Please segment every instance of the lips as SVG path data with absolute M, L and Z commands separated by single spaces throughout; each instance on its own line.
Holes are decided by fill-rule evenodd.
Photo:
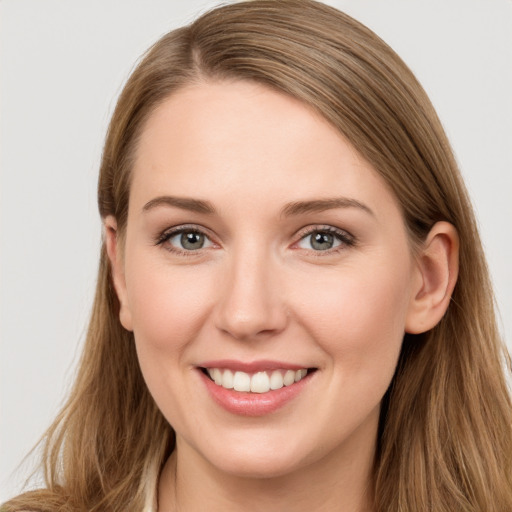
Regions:
M 316 368 L 308 368 L 290 364 L 266 361 L 251 363 L 245 363 L 230 361 L 213 361 L 208 363 L 204 363 L 197 368 L 208 391 L 215 402 L 229 412 L 239 415 L 248 416 L 259 416 L 275 412 L 300 394 L 303 389 L 311 380 Z

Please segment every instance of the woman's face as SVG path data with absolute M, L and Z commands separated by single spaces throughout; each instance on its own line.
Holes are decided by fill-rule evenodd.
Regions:
M 324 460 L 370 460 L 374 452 L 380 403 L 394 373 L 412 300 L 419 278 L 396 199 L 375 171 L 334 128 L 302 103 L 260 85 L 244 82 L 213 82 L 190 86 L 172 95 L 151 115 L 140 140 L 133 175 L 123 258 L 115 285 L 122 303 L 121 317 L 123 325 L 134 332 L 140 365 L 151 394 L 177 434 L 178 455 L 188 453 L 209 466 L 232 474 L 276 477 Z

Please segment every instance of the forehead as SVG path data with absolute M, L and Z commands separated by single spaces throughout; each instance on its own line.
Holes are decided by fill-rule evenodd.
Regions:
M 178 91 L 165 100 L 148 119 L 140 139 L 135 161 L 130 202 L 150 201 L 155 195 L 171 194 L 210 200 L 231 201 L 236 198 L 258 204 L 262 207 L 317 196 L 348 195 L 365 196 L 366 201 L 378 202 L 384 197 L 394 203 L 394 198 L 384 182 L 377 173 L 332 125 L 308 106 L 293 98 L 261 85 L 249 82 L 239 81 L 195 84 Z

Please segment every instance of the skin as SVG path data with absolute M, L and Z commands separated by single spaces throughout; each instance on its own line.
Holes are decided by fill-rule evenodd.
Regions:
M 120 319 L 126 329 L 133 330 L 141 369 L 157 405 L 176 431 L 177 447 L 161 474 L 158 497 L 159 511 L 245 510 L 254 511 L 360 511 L 372 509 L 370 483 L 381 400 L 393 376 L 404 332 L 421 332 L 434 326 L 444 314 L 456 279 L 457 235 L 449 223 L 437 223 L 419 253 L 413 253 L 397 200 L 377 173 L 332 126 L 302 103 L 260 85 L 244 82 L 217 82 L 192 85 L 170 96 L 150 117 L 142 134 L 134 168 L 127 226 L 121 251 L 115 218 L 105 219 L 107 245 L 121 306 Z M 239 416 L 218 407 L 207 391 L 197 367 L 203 361 L 220 359 L 284 361 L 316 370 L 298 396 L 274 413 L 258 417 Z M 185 225 L 208 235 L 203 249 L 180 251 L 180 236 L 157 243 L 170 228 Z M 289 203 L 347 197 L 353 203 L 340 207 L 283 214 Z M 216 212 L 205 213 L 167 204 L 144 206 L 162 195 L 208 201 Z M 311 245 L 310 230 L 322 231 L 328 227 L 340 230 L 344 237 L 333 248 L 321 251 Z

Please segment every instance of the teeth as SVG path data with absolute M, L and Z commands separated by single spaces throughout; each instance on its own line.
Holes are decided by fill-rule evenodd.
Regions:
M 287 370 L 285 374 L 283 380 L 285 386 L 288 386 L 294 383 L 295 381 L 295 371 L 291 370 Z
M 211 376 L 217 385 L 221 385 L 222 383 L 222 372 L 218 369 L 216 368 L 212 370 L 212 372 Z
M 244 372 L 237 371 L 234 375 L 233 382 L 233 388 L 237 391 L 247 392 L 250 391 L 251 383 L 251 379 L 250 375 Z
M 270 389 L 270 380 L 268 375 L 264 372 L 258 372 L 251 377 L 250 391 L 254 393 L 267 393 Z
M 307 370 L 305 369 L 299 369 L 301 370 L 297 370 L 295 374 L 295 382 L 297 382 L 301 380 L 302 378 L 306 376 L 307 372 Z
M 233 373 L 229 370 L 225 370 L 223 373 L 222 380 L 222 386 L 227 389 L 232 389 L 234 386 L 234 377 Z
M 234 374 L 230 369 L 208 368 L 207 372 L 213 381 L 218 385 L 228 389 L 233 389 L 240 392 L 266 393 L 272 390 L 277 390 L 285 386 L 289 386 L 296 382 L 298 382 L 308 374 L 307 369 L 291 370 L 275 370 L 271 372 L 262 371 L 251 375 L 245 372 L 237 371 Z
M 272 372 L 270 379 L 270 389 L 275 390 L 282 388 L 284 384 L 283 381 L 283 377 L 281 372 L 277 370 L 276 370 Z

